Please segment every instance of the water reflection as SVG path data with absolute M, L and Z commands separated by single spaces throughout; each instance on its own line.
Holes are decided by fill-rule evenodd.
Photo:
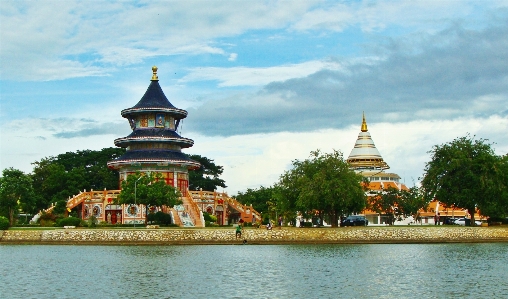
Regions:
M 2 298 L 94 298 L 98 297 L 153 298 L 200 298 L 204 296 L 222 298 L 245 298 L 249 297 L 266 298 L 320 297 L 329 298 L 346 297 L 369 298 L 419 297 L 424 298 L 484 298 L 508 293 L 508 243 L 493 244 L 427 244 L 325 245 L 269 245 L 159 246 L 24 246 L 6 245 L 0 246 L 1 273 L 9 273 L 0 283 Z

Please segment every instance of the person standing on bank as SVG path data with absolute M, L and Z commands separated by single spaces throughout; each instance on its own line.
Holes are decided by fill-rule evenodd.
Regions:
M 241 224 L 238 224 L 236 228 L 236 239 L 241 238 L 242 234 L 242 228 Z
M 283 228 L 282 227 L 282 218 L 280 215 L 278 221 L 279 229 Z

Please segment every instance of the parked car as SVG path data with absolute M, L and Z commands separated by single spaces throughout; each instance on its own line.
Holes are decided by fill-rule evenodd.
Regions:
M 447 218 L 445 219 L 443 224 L 448 225 L 454 225 L 456 220 L 458 220 L 458 218 Z
M 465 218 L 460 218 L 454 221 L 456 222 L 453 222 L 457 225 L 465 226 L 469 226 L 471 221 L 471 219 Z M 477 226 L 481 226 L 481 221 L 475 220 L 475 225 Z
M 340 224 L 341 227 L 348 226 L 364 226 L 368 225 L 368 220 L 364 217 L 366 216 L 353 215 L 351 216 L 349 216 L 343 220 Z

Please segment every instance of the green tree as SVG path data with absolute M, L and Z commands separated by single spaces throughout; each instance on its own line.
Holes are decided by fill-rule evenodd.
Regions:
M 499 203 L 503 196 L 503 188 L 506 188 L 506 176 L 500 174 L 500 157 L 495 155 L 491 145 L 485 139 L 476 139 L 468 135 L 455 139 L 451 142 L 440 145 L 435 145 L 430 152 L 431 160 L 426 165 L 422 185 L 425 197 L 429 200 L 434 198 L 448 205 L 467 209 L 471 217 L 471 226 L 475 223 L 474 219 L 476 208 L 484 209 L 487 213 L 490 205 Z
M 495 174 L 494 183 L 494 187 L 486 191 L 494 193 L 494 194 L 485 197 L 483 201 L 479 205 L 479 209 L 483 215 L 487 215 L 494 219 L 505 218 L 508 216 L 508 154 L 498 158 L 494 168 Z
M 290 171 L 286 171 L 280 177 L 278 182 L 274 187 L 272 192 L 274 199 L 268 202 L 269 212 L 277 208 L 277 212 L 291 218 L 296 218 L 297 212 L 306 218 L 313 216 L 312 209 L 309 209 L 298 204 L 299 202 L 301 178 L 305 176 L 303 167 L 299 168 L 295 167 Z M 293 161 L 293 165 L 299 165 L 300 161 Z
M 26 174 L 19 170 L 11 168 L 8 168 L 3 170 L 0 180 L 0 211 L 2 211 L 9 220 L 10 227 L 15 223 L 15 217 L 20 209 L 27 211 L 33 206 L 34 194 L 32 185 L 32 181 L 29 175 Z
M 76 194 L 85 189 L 90 190 L 101 190 L 105 188 L 111 190 L 118 189 L 118 172 L 107 168 L 107 162 L 112 160 L 122 155 L 126 149 L 116 148 L 106 148 L 99 151 L 94 151 L 88 150 L 73 152 L 69 152 L 53 157 L 45 158 L 33 163 L 34 167 L 32 175 L 34 189 L 37 195 L 36 199 L 35 208 L 39 210 L 47 208 L 52 203 L 56 203 Z
M 365 191 L 363 187 L 363 177 L 352 170 L 344 159 L 342 153 L 334 150 L 331 154 L 323 154 L 318 150 L 311 152 L 310 159 L 302 161 L 297 160 L 293 161 L 293 168 L 282 175 L 278 185 L 278 202 L 282 202 L 282 206 L 285 206 L 309 213 L 318 212 L 322 221 L 324 216 L 329 217 L 331 225 L 335 228 L 338 224 L 338 220 L 341 215 L 362 211 L 366 205 L 366 198 Z
M 171 216 L 170 214 L 167 214 L 161 211 L 158 211 L 158 212 L 151 214 L 147 214 L 147 221 L 149 221 L 156 224 L 163 225 L 170 225 L 172 221 Z
M 143 175 L 138 173 L 127 176 L 127 180 L 122 182 L 122 190 L 117 199 L 119 204 L 141 204 L 145 206 L 146 214 L 148 214 L 148 207 L 153 206 L 157 207 L 164 206 L 171 207 L 182 203 L 180 199 L 181 194 L 177 189 L 172 186 L 166 184 L 161 174 L 159 173 L 152 173 Z
M 215 164 L 214 160 L 198 155 L 190 155 L 189 157 L 194 160 L 201 164 L 201 168 L 189 172 L 189 190 L 198 190 L 202 189 L 204 191 L 214 191 L 218 189 L 218 187 L 227 188 L 224 180 L 220 179 L 220 175 L 222 175 L 223 171 L 223 167 Z
M 267 202 L 273 200 L 273 195 L 274 187 L 266 187 L 260 186 L 259 188 L 255 189 L 248 188 L 245 192 L 238 192 L 237 195 L 233 196 L 236 200 L 245 205 L 252 205 L 255 210 L 261 213 L 267 214 L 268 208 Z
M 400 209 L 400 213 L 405 217 L 413 216 L 416 221 L 419 217 L 419 213 L 420 209 L 424 209 L 430 204 L 430 200 L 423 195 L 421 188 L 415 186 L 407 190 L 400 190 L 400 200 L 398 205 Z
M 4 217 L 5 216 L 0 216 L 0 230 L 7 230 L 9 227 L 10 226 L 8 218 Z
M 415 186 L 407 190 L 402 190 L 392 187 L 386 189 L 378 192 L 371 192 L 372 195 L 369 200 L 368 208 L 378 213 L 385 214 L 388 218 L 389 225 L 393 225 L 395 220 L 400 220 L 406 217 L 413 216 L 414 219 L 417 219 L 419 210 L 428 206 L 429 201 L 424 197 L 419 188 Z
M 398 189 L 390 186 L 390 187 L 384 190 L 377 192 L 375 192 L 373 196 L 369 198 L 368 208 L 376 212 L 376 213 L 385 214 L 388 218 L 388 224 L 393 225 L 395 220 L 400 217 L 399 210 L 400 193 Z

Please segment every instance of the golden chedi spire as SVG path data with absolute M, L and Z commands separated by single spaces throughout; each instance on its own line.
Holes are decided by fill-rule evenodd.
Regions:
M 157 70 L 159 69 L 155 66 L 152 67 L 153 74 L 151 80 L 152 81 L 158 81 Z
M 363 132 L 367 132 L 368 131 L 367 126 L 366 120 L 365 119 L 365 115 L 363 111 L 363 119 L 361 127 L 361 131 Z

